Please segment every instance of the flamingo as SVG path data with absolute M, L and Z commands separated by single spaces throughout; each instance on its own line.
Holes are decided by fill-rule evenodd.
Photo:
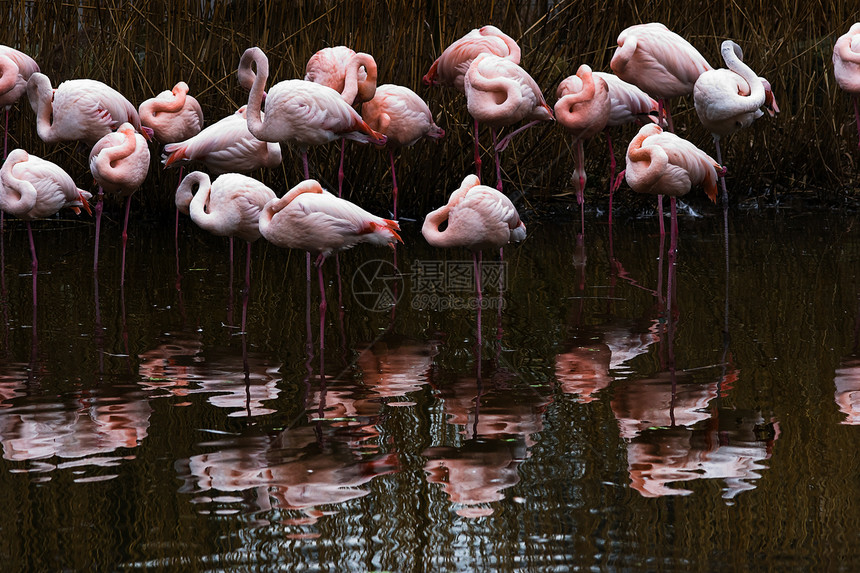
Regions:
M 410 146 L 423 138 L 441 139 L 446 133 L 434 123 L 429 107 L 415 92 L 404 86 L 385 84 L 376 89 L 376 95 L 362 106 L 362 117 L 371 128 L 385 135 L 387 139 L 386 146 L 388 148 L 393 186 L 393 217 L 397 219 L 397 203 L 398 191 L 394 159 L 394 148 Z
M 207 174 L 195 170 L 183 179 L 176 191 L 175 203 L 178 210 L 189 215 L 197 225 L 215 235 L 241 239 L 247 242 L 245 282 L 245 290 L 242 320 L 242 332 L 246 331 L 247 303 L 250 287 L 251 244 L 261 237 L 258 223 L 263 207 L 271 200 L 277 198 L 273 190 L 257 180 L 238 173 L 228 173 L 220 175 L 213 183 Z
M 494 145 L 497 181 L 496 186 L 500 192 L 502 188 L 501 169 L 498 155 L 508 144 L 513 136 L 525 129 L 542 121 L 550 121 L 554 120 L 552 110 L 547 104 L 537 84 L 525 70 L 510 60 L 492 54 L 482 53 L 473 60 L 467 71 L 464 79 L 468 111 L 476 121 L 486 123 L 491 127 Z M 513 124 L 526 119 L 528 123 L 509 134 L 501 141 L 497 142 L 496 129 Z
M 704 127 L 712 133 L 716 150 L 716 161 L 722 165 L 720 138 L 731 134 L 738 130 L 749 126 L 757 119 L 763 115 L 761 109 L 765 104 L 766 96 L 764 83 L 750 67 L 743 62 L 743 54 L 739 45 L 729 39 L 721 44 L 721 53 L 728 69 L 712 70 L 702 73 L 696 82 L 693 93 L 696 112 Z M 725 212 L 728 208 L 728 199 L 724 178 L 720 177 L 723 190 L 723 208 Z
M 234 113 L 207 127 L 194 136 L 182 141 L 165 145 L 163 162 L 166 168 L 184 160 L 199 161 L 216 174 L 231 172 L 248 172 L 263 168 L 274 168 L 282 162 L 282 154 L 279 144 L 259 140 L 249 131 L 246 116 L 247 106 L 242 106 Z
M 0 44 L 0 106 L 5 107 L 4 147 L 3 158 L 7 157 L 9 115 L 11 107 L 26 91 L 27 83 L 32 74 L 40 71 L 38 64 L 29 56 L 13 48 Z
M 102 198 L 104 190 L 126 198 L 122 240 L 123 247 L 120 284 L 124 286 L 124 275 L 127 234 L 131 196 L 142 184 L 148 173 L 150 162 L 150 152 L 145 138 L 129 123 L 123 123 L 116 132 L 109 133 L 97 141 L 89 155 L 89 164 L 92 175 L 100 187 L 99 198 L 96 208 L 96 236 L 94 262 L 94 273 L 98 268 L 98 261 L 100 222 L 103 206 Z
M 479 310 L 483 301 L 481 283 L 482 251 L 490 248 L 502 250 L 505 244 L 522 241 L 526 235 L 526 228 L 513 204 L 508 197 L 496 189 L 481 184 L 477 175 L 468 175 L 463 180 L 460 187 L 451 194 L 447 204 L 433 211 L 426 216 L 422 228 L 422 234 L 430 245 L 437 247 L 464 247 L 472 251 L 478 303 Z M 481 348 L 481 315 L 479 311 L 477 328 L 478 336 L 478 347 Z M 442 231 L 438 230 L 441 224 L 447 221 L 447 227 Z
M 14 149 L 8 156 L 0 169 L 0 210 L 18 217 L 26 221 L 31 250 L 34 300 L 35 306 L 36 278 L 38 265 L 31 227 L 31 220 L 52 216 L 62 208 L 70 208 L 79 214 L 81 206 L 90 214 L 89 200 L 92 194 L 77 187 L 73 180 L 62 168 L 55 164 L 28 153 L 22 149 Z
M 851 94 L 858 131 L 860 137 L 860 104 L 858 100 L 860 96 L 860 21 L 851 26 L 848 32 L 839 37 L 834 46 L 832 59 L 834 67 L 834 74 L 838 84 L 843 90 Z
M 610 171 L 609 224 L 612 225 L 612 215 L 613 195 L 620 185 L 623 176 L 623 172 L 616 177 L 616 161 L 611 136 L 607 128 L 636 122 L 641 126 L 643 122 L 660 121 L 653 115 L 659 111 L 658 102 L 645 92 L 636 86 L 621 79 L 613 74 L 602 72 L 594 72 L 593 75 L 602 79 L 607 85 L 610 101 L 610 114 L 607 123 L 606 135 L 609 149 Z
M 658 99 L 658 119 L 661 124 L 665 110 L 670 132 L 674 132 L 674 126 L 667 105 L 666 99 L 691 94 L 696 81 L 701 73 L 713 69 L 707 61 L 689 42 L 660 23 L 646 23 L 632 26 L 622 31 L 617 39 L 618 47 L 614 53 L 609 66 L 619 78 L 637 86 Z M 663 221 L 662 195 L 658 195 L 658 203 L 661 235 L 665 233 Z
M 556 94 L 559 98 L 554 107 L 556 119 L 574 137 L 575 155 L 575 170 L 573 178 L 577 189 L 577 201 L 580 205 L 582 234 L 584 234 L 584 188 L 586 181 L 584 165 L 584 140 L 589 139 L 605 129 L 609 119 L 611 108 L 610 98 L 606 82 L 593 76 L 591 68 L 587 65 L 581 65 L 575 74 L 561 81 Z
M 344 101 L 354 106 L 370 100 L 374 97 L 377 84 L 378 69 L 374 58 L 366 53 L 357 53 L 346 46 L 327 47 L 316 52 L 309 60 L 306 66 L 305 80 L 330 87 L 341 94 Z M 341 153 L 338 175 L 338 196 L 342 196 L 342 185 L 344 178 L 345 139 L 340 139 Z
M 156 96 L 145 101 L 139 106 L 139 114 L 142 125 L 152 129 L 157 140 L 162 143 L 171 143 L 185 140 L 199 133 L 203 127 L 204 120 L 201 106 L 193 96 L 188 95 L 189 87 L 184 81 L 180 81 L 169 91 L 165 90 Z
M 488 25 L 478 29 L 474 29 L 448 46 L 443 52 L 433 63 L 423 78 L 423 83 L 428 86 L 437 85 L 452 87 L 465 94 L 465 75 L 474 58 L 483 53 L 490 53 L 509 60 L 518 65 L 521 60 L 521 49 L 515 41 L 495 26 Z M 476 173 L 481 176 L 481 165 L 479 142 L 479 129 L 478 120 L 474 118 L 474 146 Z
M 670 196 L 671 216 L 671 243 L 668 262 L 670 268 L 668 290 L 668 298 L 671 312 L 672 288 L 672 281 L 677 245 L 677 228 L 676 197 L 686 195 L 691 189 L 692 185 L 703 185 L 708 196 L 712 201 L 716 202 L 718 173 L 724 171 L 720 164 L 695 145 L 673 133 L 664 131 L 659 124 L 647 124 L 641 128 L 629 145 L 627 150 L 625 177 L 629 186 L 636 192 Z
M 63 81 L 56 89 L 52 88 L 49 78 L 44 74 L 37 72 L 31 75 L 27 83 L 27 92 L 30 103 L 37 116 L 37 133 L 42 140 L 48 143 L 67 141 L 82 141 L 91 146 L 124 123 L 130 123 L 136 131 L 144 134 L 148 138 L 151 134 L 151 129 L 142 127 L 137 109 L 119 92 L 99 81 L 88 79 L 79 79 Z
M 316 262 L 321 296 L 320 309 L 320 343 L 321 377 L 323 372 L 324 332 L 326 302 L 322 266 L 326 258 L 334 252 L 348 249 L 360 243 L 369 243 L 382 246 L 394 246 L 401 239 L 398 233 L 400 229 L 397 222 L 375 216 L 354 204 L 325 191 L 316 180 L 308 179 L 295 186 L 281 198 L 269 201 L 264 207 L 259 220 L 259 229 L 262 236 L 271 243 L 282 248 L 293 248 L 307 251 L 309 259 L 312 253 L 317 256 Z
M 384 136 L 370 129 L 360 116 L 334 89 L 305 80 L 288 80 L 280 82 L 273 86 L 266 95 L 266 114 L 264 119 L 261 112 L 265 84 L 268 78 L 268 58 L 258 47 L 251 47 L 243 53 L 239 66 L 239 72 L 244 75 L 248 74 L 247 70 L 254 64 L 257 71 L 250 91 L 247 111 L 248 129 L 256 137 L 264 141 L 281 142 L 297 145 L 301 151 L 305 176 L 309 178 L 307 158 L 307 147 L 311 145 L 321 145 L 339 138 L 351 139 L 364 143 L 372 142 L 382 144 L 386 141 Z

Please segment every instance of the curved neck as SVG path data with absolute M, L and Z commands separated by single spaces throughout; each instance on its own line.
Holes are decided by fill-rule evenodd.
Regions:
M 759 99 L 762 101 L 755 107 L 759 107 L 764 103 L 765 93 L 763 84 L 756 74 L 742 61 L 742 52 L 739 46 L 730 40 L 723 42 L 721 49 L 722 56 L 728 68 L 740 76 L 746 81 L 750 88 L 749 98 Z
M 198 191 L 204 188 L 209 188 L 211 185 L 210 179 L 208 175 L 199 171 L 194 171 L 185 177 L 177 188 L 175 195 L 175 204 L 178 210 L 186 215 L 190 215 L 190 206 L 194 197 L 194 190 L 196 185 Z
M 639 187 L 645 190 L 653 185 L 662 175 L 664 169 L 668 162 L 668 158 L 663 150 L 658 146 L 643 147 L 644 140 L 654 133 L 640 134 L 631 141 L 627 153 L 627 177 L 635 179 Z
M 480 62 L 478 58 L 482 58 L 483 55 L 477 58 L 469 68 L 466 77 L 471 88 L 481 92 L 496 93 L 505 93 L 505 99 L 500 103 L 493 102 L 491 115 L 495 118 L 505 117 L 512 114 L 516 109 L 519 104 L 519 93 L 516 87 L 516 82 L 503 77 L 489 78 L 483 75 L 480 68 Z M 469 103 L 469 90 L 467 90 L 467 107 Z
M 378 74 L 377 65 L 373 57 L 365 53 L 357 53 L 351 59 L 346 74 L 343 96 L 344 100 L 351 104 L 369 101 L 374 97 L 377 85 L 377 76 Z M 359 73 L 362 66 L 365 71 L 365 76 L 362 80 Z
M 438 247 L 444 247 L 449 246 L 453 243 L 450 226 L 444 231 L 439 231 L 439 226 L 449 218 L 450 203 L 430 213 L 426 216 L 422 228 L 422 234 L 430 245 Z
M 155 98 L 141 105 L 140 112 L 142 116 L 145 110 L 154 116 L 158 113 L 177 113 L 184 107 L 189 89 L 185 82 L 179 82 L 171 91 L 173 97 L 167 98 Z
M 35 207 L 37 196 L 37 191 L 31 182 L 25 179 L 16 178 L 12 172 L 14 166 L 29 160 L 29 155 L 21 149 L 17 149 L 10 153 L 0 171 L 0 209 L 21 218 Z
M 55 140 L 52 133 L 53 127 L 51 122 L 53 109 L 52 103 L 53 99 L 53 91 L 49 78 L 43 74 L 39 73 L 34 73 L 29 79 L 27 87 L 28 98 L 30 102 L 31 106 L 37 117 L 36 121 L 37 133 L 42 140 L 46 142 L 52 142 Z
M 246 114 L 249 131 L 262 140 L 263 122 L 261 109 L 265 87 L 269 72 L 268 59 L 264 53 L 256 46 L 245 51 L 240 61 L 239 70 L 240 79 L 255 73 L 250 69 L 253 63 L 257 69 L 250 90 Z

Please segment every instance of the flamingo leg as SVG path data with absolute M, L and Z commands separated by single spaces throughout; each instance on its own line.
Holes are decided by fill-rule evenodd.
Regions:
M 94 251 L 94 275 L 97 275 L 98 269 L 99 248 L 101 220 L 103 208 L 103 198 L 104 194 L 103 189 L 99 186 L 98 196 L 95 210 L 96 212 L 95 244 Z
M 317 258 L 316 265 L 318 269 L 318 276 L 320 292 L 320 375 L 321 379 L 324 378 L 324 359 L 325 337 L 325 316 L 327 305 L 325 291 L 325 285 L 323 277 L 322 268 L 325 258 L 321 253 Z
M 483 299 L 482 295 L 481 280 L 482 256 L 482 251 L 473 252 L 473 263 L 476 282 L 477 298 L 477 340 L 479 353 L 477 359 L 479 363 L 481 359 L 482 343 L 482 335 L 481 312 Z
M 480 180 L 482 176 L 481 172 L 482 164 L 480 155 L 479 136 L 479 127 L 478 120 L 474 118 L 474 146 L 475 162 L 476 174 Z
M 5 117 L 4 140 L 4 147 L 3 158 L 5 162 L 7 156 L 8 146 L 8 128 L 9 124 L 10 110 L 7 108 L 5 111 Z
M 664 215 L 663 206 L 663 195 L 658 195 L 658 212 L 660 235 L 661 237 L 665 235 Z
M 586 179 L 584 167 L 584 144 L 581 139 L 576 142 L 576 165 L 575 169 L 576 171 L 575 180 L 577 184 L 577 201 L 580 205 L 581 225 L 581 233 L 584 234 L 584 186 L 586 182 Z
M 242 333 L 246 333 L 247 315 L 249 300 L 251 274 L 251 242 L 247 242 L 246 259 L 245 282 L 243 297 L 242 319 L 241 328 Z
M 30 221 L 27 221 L 27 227 L 29 240 L 30 244 L 32 277 L 33 301 L 34 310 L 37 303 L 36 291 L 37 285 L 37 277 L 38 263 L 34 243 Z M 35 310 L 34 313 L 34 322 L 33 326 L 35 329 Z
M 610 171 L 609 180 L 610 184 L 609 205 L 608 210 L 609 208 L 608 222 L 611 227 L 612 223 L 613 199 L 615 188 L 615 173 L 617 165 L 615 159 L 611 136 L 607 130 L 605 130 L 608 144 L 610 165 Z
M 340 158 L 338 174 L 338 197 L 342 197 L 342 192 L 343 182 L 345 178 L 344 168 L 345 146 L 345 139 L 341 138 L 340 141 Z
M 229 239 L 228 258 L 229 256 L 228 273 L 228 294 L 227 317 L 227 324 L 232 325 L 233 323 L 233 269 L 234 247 L 234 240 L 232 236 Z
M 396 221 L 397 217 L 397 209 L 398 189 L 396 176 L 395 169 L 394 154 L 393 150 L 389 149 L 390 166 L 393 184 L 393 217 Z
M 677 251 L 678 231 L 676 204 L 676 199 L 673 195 L 670 199 L 671 216 L 670 245 L 668 256 L 667 300 L 667 319 L 671 325 L 673 319 L 672 314 L 672 308 L 675 272 Z
M 860 103 L 858 103 L 859 97 L 855 94 L 852 98 L 853 100 L 855 116 L 858 132 L 858 147 L 860 147 Z
M 177 284 L 179 284 L 180 277 L 179 260 L 179 241 L 178 237 L 179 231 L 178 232 L 179 222 L 179 210 L 180 209 L 176 208 L 175 219 L 175 248 L 176 262 Z M 179 172 L 179 180 L 181 185 L 184 166 L 181 166 Z
M 305 179 L 310 179 L 309 170 L 309 166 L 308 159 L 307 150 L 303 150 L 302 153 L 303 170 Z
M 496 178 L 497 176 L 496 186 L 497 190 L 501 192 L 503 187 L 499 155 L 497 132 L 495 128 L 491 128 L 491 132 L 492 136 L 496 170 Z
M 122 245 L 121 268 L 121 276 L 120 285 L 124 286 L 124 274 L 126 255 L 126 247 L 128 236 L 128 231 L 127 233 L 130 209 L 131 195 L 129 195 L 126 200 L 123 229 L 122 234 Z

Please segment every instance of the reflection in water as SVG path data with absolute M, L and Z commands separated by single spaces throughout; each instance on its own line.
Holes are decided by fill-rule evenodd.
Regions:
M 835 387 L 835 400 L 840 410 L 846 417 L 841 423 L 849 425 L 860 425 L 860 357 L 850 357 L 844 360 L 840 368 L 836 370 L 836 375 L 834 379 Z
M 368 494 L 369 490 L 361 488 L 375 477 L 395 472 L 398 467 L 397 457 L 394 453 L 364 457 L 331 434 L 321 444 L 314 427 L 299 427 L 284 431 L 274 436 L 244 436 L 200 444 L 201 448 L 214 448 L 211 452 L 197 455 L 177 463 L 180 478 L 185 482 L 180 492 L 202 494 L 216 490 L 221 492 L 242 493 L 245 506 L 253 510 L 268 510 L 272 508 L 287 510 L 302 510 L 304 517 L 283 522 L 296 525 L 313 523 L 324 513 L 319 510 L 321 506 L 339 504 Z M 214 496 L 197 496 L 195 502 L 221 504 L 236 500 Z
M 141 378 L 141 386 L 149 390 L 159 390 L 166 393 L 161 395 L 184 396 L 195 394 L 208 394 L 207 400 L 214 406 L 230 410 L 229 416 L 238 417 L 267 415 L 276 412 L 263 404 L 277 398 L 279 393 L 277 383 L 280 378 L 278 365 L 269 360 L 267 356 L 251 353 L 245 356 L 204 350 L 199 334 L 179 333 L 165 336 L 167 341 L 155 348 L 140 354 L 139 374 Z
M 696 383 L 685 373 L 662 372 L 652 379 L 627 381 L 617 387 L 611 405 L 619 424 L 621 435 L 627 442 L 628 466 L 632 487 L 646 497 L 692 494 L 691 490 L 668 487 L 672 482 L 722 478 L 727 483 L 722 498 L 730 500 L 742 491 L 754 488 L 753 481 L 759 478 L 758 471 L 767 468 L 757 462 L 770 458 L 772 447 L 779 434 L 778 423 L 765 421 L 760 414 L 712 408 L 710 403 L 718 397 L 718 382 Z
M 143 393 L 137 388 L 115 386 L 108 390 L 90 392 L 52 399 L 45 397 L 38 399 L 31 398 L 19 406 L 14 400 L 0 411 L 0 439 L 4 459 L 15 461 L 49 460 L 54 457 L 77 461 L 46 465 L 42 464 L 29 466 L 28 471 L 48 471 L 58 468 L 88 465 L 106 467 L 115 466 L 122 458 L 107 456 L 121 448 L 135 449 L 147 435 L 152 410 Z M 99 479 L 114 477 L 101 475 Z
M 426 383 L 434 358 L 438 353 L 438 342 L 405 341 L 398 336 L 398 341 L 385 339 L 376 342 L 361 353 L 357 360 L 357 366 L 362 370 L 362 383 L 383 398 L 393 398 L 403 396 L 418 390 Z M 409 401 L 388 402 L 388 406 L 413 406 L 414 402 Z

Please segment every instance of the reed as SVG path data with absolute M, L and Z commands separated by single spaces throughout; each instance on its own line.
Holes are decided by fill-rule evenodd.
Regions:
M 343 44 L 373 54 L 379 65 L 379 82 L 403 84 L 424 97 L 448 135 L 440 142 L 421 142 L 403 153 L 397 167 L 404 213 L 415 216 L 440 203 L 472 169 L 471 124 L 462 94 L 421 85 L 421 78 L 443 47 L 473 28 L 492 22 L 516 39 L 523 48 L 522 64 L 542 87 L 551 105 L 557 84 L 583 63 L 607 71 L 618 33 L 629 25 L 658 20 L 688 39 L 715 66 L 720 68 L 719 45 L 727 37 L 740 43 L 750 66 L 772 83 L 782 114 L 774 120 L 766 118 L 727 139 L 725 159 L 733 196 L 744 200 L 766 198 L 769 202 L 787 192 L 803 192 L 830 201 L 856 196 L 860 159 L 850 100 L 833 82 L 831 57 L 833 43 L 860 15 L 856 0 L 835 0 L 826 4 L 784 0 L 739 4 L 725 0 L 692 3 L 668 0 L 603 2 L 579 0 L 537 2 L 533 0 L 441 0 L 229 2 L 171 2 L 164 0 L 71 0 L 63 2 L 0 1 L 0 42 L 32 54 L 55 85 L 66 79 L 88 77 L 106 82 L 137 104 L 184 79 L 203 107 L 208 124 L 233 112 L 248 99 L 234 76 L 240 55 L 248 46 L 259 45 L 271 58 L 271 82 L 303 76 L 306 61 L 320 47 Z M 505 152 L 505 189 L 524 198 L 526 205 L 539 210 L 572 197 L 570 144 L 559 125 L 545 125 L 526 132 Z M 346 193 L 371 208 L 384 209 L 389 205 L 391 184 L 385 153 L 348 143 Z M 23 100 L 13 118 L 10 142 L 62 164 L 82 183 L 89 180 L 85 154 L 69 146 L 46 146 L 36 137 L 33 113 Z M 140 201 L 153 211 L 169 207 L 177 175 L 154 162 L 149 181 Z M 603 137 L 587 144 L 588 194 L 603 202 L 608 164 Z M 679 132 L 707 151 L 714 149 L 709 134 L 700 126 L 690 98 L 672 105 Z M 299 154 L 287 149 L 281 170 L 255 174 L 280 193 L 300 180 Z M 312 173 L 328 183 L 334 182 L 339 154 L 336 144 L 311 151 Z M 615 137 L 618 159 L 633 131 Z M 618 199 L 630 202 L 633 194 L 622 191 Z M 487 168 L 487 182 L 494 182 Z

